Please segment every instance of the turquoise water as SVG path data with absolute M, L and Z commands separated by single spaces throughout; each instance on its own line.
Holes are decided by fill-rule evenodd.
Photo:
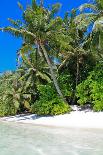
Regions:
M 46 127 L 37 126 L 26 124 L 18 124 L 14 123 L 0 122 L 0 155 L 103 155 L 103 130 L 85 129 L 74 129 L 70 128 L 66 129 L 62 128 Z

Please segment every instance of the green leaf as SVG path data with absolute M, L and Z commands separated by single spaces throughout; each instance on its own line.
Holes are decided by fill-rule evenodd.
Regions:
M 19 2 L 17 2 L 19 8 L 23 11 L 24 10 L 23 5 Z
M 20 103 L 19 101 L 15 100 L 14 101 L 14 105 L 16 109 L 19 109 Z
M 87 9 L 91 9 L 95 11 L 98 11 L 98 7 L 97 9 L 96 5 L 86 3 L 82 5 L 79 7 L 79 9 L 82 13 L 85 9 L 89 8 Z
M 28 109 L 29 111 L 31 108 L 31 107 L 28 101 L 24 101 L 24 107 Z
M 41 73 L 39 70 L 36 74 L 37 77 L 41 77 L 40 78 L 45 80 L 49 83 L 51 83 L 51 79 L 44 73 Z

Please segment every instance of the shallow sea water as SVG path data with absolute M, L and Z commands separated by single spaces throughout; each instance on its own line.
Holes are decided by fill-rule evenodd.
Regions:
M 0 122 L 0 155 L 103 155 L 103 130 L 95 129 L 87 129 L 69 128 L 63 128 L 49 127 L 37 126 L 29 124 L 23 124 L 10 122 Z

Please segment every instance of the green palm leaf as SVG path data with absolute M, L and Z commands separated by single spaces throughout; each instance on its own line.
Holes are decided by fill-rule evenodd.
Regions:
M 98 9 L 96 5 L 92 4 L 84 3 L 86 4 L 81 5 L 79 8 L 79 9 L 82 13 L 85 9 L 91 9 L 95 11 L 98 11 Z
M 47 74 L 46 76 L 46 74 L 39 71 L 37 71 L 36 75 L 37 77 L 42 79 L 48 82 L 49 83 L 51 83 L 51 80 Z

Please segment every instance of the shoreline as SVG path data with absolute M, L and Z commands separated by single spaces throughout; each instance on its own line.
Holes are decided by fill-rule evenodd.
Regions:
M 13 116 L 8 117 L 4 117 L 0 118 L 0 121 L 5 122 L 13 122 L 27 124 L 32 124 L 42 126 L 60 127 L 71 128 L 71 127 L 76 128 L 88 128 L 99 129 L 103 129 L 103 112 L 95 112 L 89 111 L 91 112 L 79 111 L 74 111 L 69 114 L 60 115 L 54 116 L 38 116 L 34 114 L 26 115 L 25 114 Z

